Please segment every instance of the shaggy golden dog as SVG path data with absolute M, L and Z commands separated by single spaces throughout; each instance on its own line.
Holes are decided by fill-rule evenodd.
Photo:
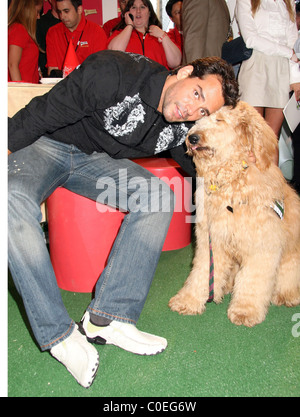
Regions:
M 277 140 L 272 130 L 254 108 L 240 101 L 236 108 L 224 107 L 217 112 L 198 121 L 188 134 L 186 141 L 189 155 L 193 155 L 198 177 L 204 177 L 203 186 L 197 187 L 196 198 L 197 215 L 196 226 L 196 249 L 192 270 L 183 287 L 169 302 L 169 308 L 182 314 L 202 314 L 209 296 L 210 250 L 212 249 L 214 272 L 214 301 L 219 304 L 226 293 L 232 293 L 228 314 L 229 320 L 238 325 L 253 326 L 264 321 L 270 302 L 277 305 L 295 306 L 300 303 L 300 200 L 296 193 L 286 182 L 279 168 L 271 160 L 278 145 Z M 249 155 L 253 151 L 257 162 L 249 163 Z

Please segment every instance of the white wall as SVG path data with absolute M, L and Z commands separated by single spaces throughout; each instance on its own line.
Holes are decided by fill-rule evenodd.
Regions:
M 107 21 L 114 18 L 118 16 L 118 0 L 102 0 L 103 21 L 103 24 Z

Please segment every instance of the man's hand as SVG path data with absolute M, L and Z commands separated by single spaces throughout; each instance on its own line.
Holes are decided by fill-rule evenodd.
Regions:
M 10 152 L 12 151 L 8 150 L 8 155 L 12 153 Z

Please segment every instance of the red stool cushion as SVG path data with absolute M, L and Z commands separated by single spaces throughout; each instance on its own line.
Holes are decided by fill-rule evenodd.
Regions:
M 134 159 L 134 162 L 142 166 L 153 174 L 162 179 L 168 184 L 175 194 L 176 202 L 174 213 L 170 225 L 163 248 L 163 251 L 174 250 L 182 248 L 191 243 L 191 224 L 187 222 L 187 220 L 191 214 L 192 192 L 192 188 L 191 179 L 188 179 L 178 163 L 170 158 L 156 158 L 148 158 Z

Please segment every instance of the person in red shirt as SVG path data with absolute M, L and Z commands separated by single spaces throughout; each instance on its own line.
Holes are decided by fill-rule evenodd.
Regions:
M 40 15 L 43 3 L 43 0 L 12 0 L 12 1 L 8 10 L 8 81 L 20 81 L 32 83 L 38 83 L 39 81 L 38 61 L 39 53 L 39 48 L 36 39 L 36 22 Z
M 166 5 L 166 11 L 172 22 L 174 23 L 175 27 L 169 30 L 167 34 L 168 34 L 169 38 L 177 45 L 181 52 L 182 52 L 183 48 L 183 40 L 182 23 L 181 19 L 182 13 L 182 4 L 183 0 L 169 0 L 167 4 Z
M 180 65 L 182 55 L 180 50 L 171 40 L 165 32 L 161 28 L 161 24 L 157 17 L 150 0 L 129 0 L 127 4 L 122 22 L 116 28 L 108 41 L 108 49 L 136 53 L 147 57 L 163 65 L 167 68 L 174 68 Z
M 77 57 L 80 64 L 90 55 L 94 53 L 107 48 L 107 37 L 102 27 L 93 22 L 86 19 L 83 13 L 82 0 L 57 0 L 57 9 L 61 22 L 49 29 L 46 38 L 46 48 L 48 75 L 50 75 L 52 70 L 62 70 L 66 54 L 70 40 L 72 40 Z
M 108 38 L 110 37 L 112 33 L 114 28 L 121 22 L 124 12 L 125 8 L 127 4 L 128 0 L 118 0 L 119 7 L 121 12 L 121 15 L 106 22 L 103 26 L 103 28 Z

